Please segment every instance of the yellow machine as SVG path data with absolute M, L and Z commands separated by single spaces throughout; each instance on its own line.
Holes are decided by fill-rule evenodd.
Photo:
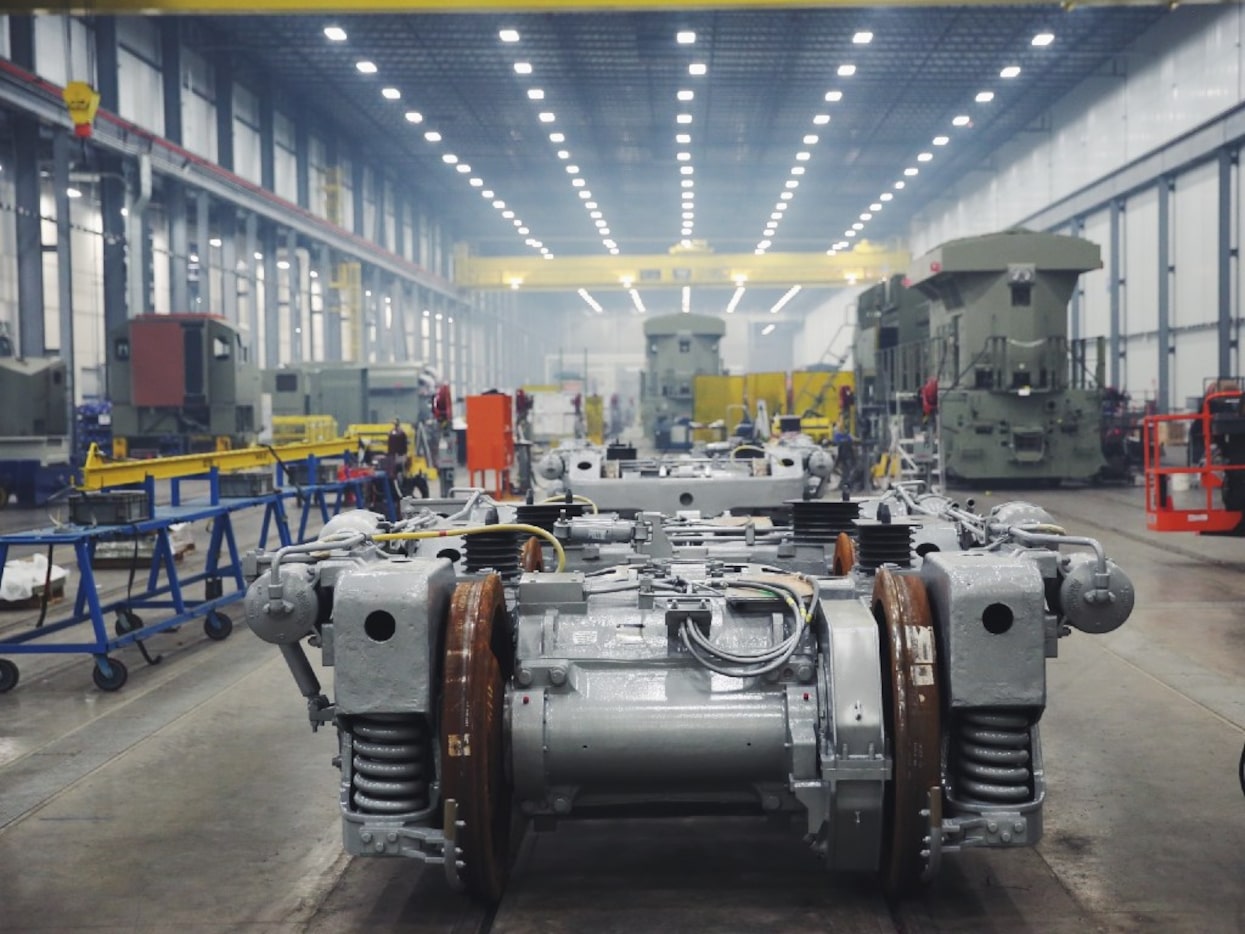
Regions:
M 329 440 L 338 437 L 338 427 L 335 419 L 328 415 L 308 415 L 304 416 L 278 415 L 273 417 L 273 442 L 277 444 L 292 443 L 302 443 Z
M 392 428 L 392 423 L 362 423 L 349 425 L 344 433 L 346 437 L 355 439 L 363 446 L 370 449 L 374 447 L 382 453 L 386 449 L 388 436 Z M 439 478 L 438 472 L 422 454 L 418 453 L 416 427 L 409 423 L 402 423 L 401 426 L 408 439 L 408 455 L 404 473 L 412 476 L 422 473 L 431 481 Z

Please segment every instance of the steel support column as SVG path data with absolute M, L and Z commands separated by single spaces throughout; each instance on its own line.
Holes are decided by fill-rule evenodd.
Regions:
M 269 191 L 275 191 L 275 97 L 271 82 L 264 81 L 259 90 L 259 130 L 261 186 Z
M 43 247 L 42 236 L 39 160 L 41 145 L 39 123 L 32 119 L 15 118 L 12 123 L 15 144 L 14 149 L 15 226 L 16 230 L 18 320 L 17 344 L 19 355 L 27 357 L 42 357 L 46 351 L 44 316 Z
M 280 364 L 280 320 L 278 271 L 277 267 L 278 233 L 274 225 L 267 223 L 262 231 L 262 245 L 264 280 L 263 324 L 264 340 L 263 364 L 265 368 L 274 369 Z
M 212 302 L 210 251 L 210 220 L 211 206 L 208 194 L 200 191 L 196 193 L 196 241 L 193 252 L 198 258 L 199 273 L 198 292 L 194 311 L 202 313 L 218 313 Z
M 318 249 L 318 261 L 322 294 L 323 317 L 322 326 L 324 359 L 335 362 L 342 360 L 342 326 L 339 294 L 332 284 L 335 275 L 331 250 L 322 244 Z
M 53 177 L 57 238 L 56 244 L 59 324 L 59 355 L 65 367 L 66 422 L 71 458 L 75 449 L 76 364 L 75 359 L 72 250 L 71 249 L 70 200 L 68 196 L 71 140 L 67 129 L 58 128 L 53 131 L 52 149 L 53 157 Z
M 168 182 L 165 189 L 165 204 L 168 227 L 170 299 L 170 311 L 174 313 L 185 313 L 192 310 L 189 296 L 188 269 L 189 244 L 188 239 L 186 193 L 181 185 Z
M 356 153 L 351 161 L 352 178 L 351 182 L 352 202 L 352 232 L 359 236 L 366 236 L 364 203 L 365 199 L 365 169 L 363 163 Z
M 310 187 L 309 140 L 308 121 L 305 112 L 299 112 L 296 116 L 294 124 L 294 133 L 296 188 L 295 195 L 297 204 L 305 210 L 310 210 Z
M 237 217 L 233 207 L 226 204 L 218 214 L 216 225 L 220 242 L 221 293 L 219 301 L 220 312 L 233 326 L 239 326 L 238 284 Z
M 289 230 L 286 235 L 286 261 L 288 266 L 287 273 L 290 362 L 299 364 L 303 359 L 303 324 L 301 282 L 301 273 L 298 250 L 298 240 L 296 232 Z
M 383 248 L 388 248 L 385 212 L 385 182 L 383 173 L 376 171 L 373 175 L 373 183 L 375 207 L 374 220 L 373 242 Z
M 182 68 L 180 28 L 181 20 L 177 17 L 164 17 L 156 21 L 160 31 L 164 121 L 164 136 L 172 142 L 180 145 L 184 142 L 182 119 Z
M 1217 269 L 1218 343 L 1218 364 L 1217 375 L 1225 377 L 1234 375 L 1233 361 L 1235 345 L 1232 335 L 1233 316 L 1232 311 L 1231 273 L 1235 252 L 1232 246 L 1232 183 L 1233 169 L 1236 162 L 1236 152 L 1225 147 L 1220 150 L 1218 162 L 1218 237 L 1216 253 Z
M 1167 413 L 1170 409 L 1170 360 L 1175 350 L 1170 333 L 1170 296 L 1171 278 L 1174 272 L 1170 238 L 1170 210 L 1174 181 L 1171 176 L 1160 177 L 1157 183 L 1157 322 L 1157 408 L 1159 413 Z
M 1121 303 L 1122 239 L 1121 233 L 1123 205 L 1119 198 L 1111 201 L 1109 217 L 1109 256 L 1108 261 L 1109 331 L 1108 337 L 1109 353 L 1109 375 L 1110 385 L 1117 388 L 1121 386 Z
M 247 315 L 249 338 L 250 359 L 258 365 L 261 359 L 259 354 L 260 340 L 259 324 L 260 320 L 258 285 L 258 262 L 256 255 L 259 249 L 259 223 L 257 215 L 249 214 L 245 217 L 244 260 L 246 267 L 247 295 Z
M 227 54 L 216 59 L 214 63 L 214 96 L 216 120 L 217 164 L 231 172 L 234 168 L 234 117 L 233 94 L 233 67 Z
M 393 241 L 391 245 L 393 253 L 405 258 L 405 236 L 403 216 L 405 208 L 405 202 L 399 190 L 395 185 L 392 195 L 395 222 Z

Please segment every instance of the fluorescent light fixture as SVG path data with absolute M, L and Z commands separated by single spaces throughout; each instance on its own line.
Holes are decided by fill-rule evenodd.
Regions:
M 780 198 L 784 201 L 789 201 L 794 197 L 793 192 L 789 191 L 784 191 L 780 194 Z
M 599 232 L 603 237 L 608 236 L 611 232 L 609 226 L 603 226 L 599 228 Z
M 492 199 L 495 195 L 494 191 L 490 189 L 485 189 L 481 191 L 482 197 L 486 199 Z
M 1021 67 L 1013 65 L 1004 67 L 1000 72 L 1000 78 L 1007 79 L 1018 77 L 1021 72 Z
M 219 238 L 210 238 L 208 242 L 210 247 L 218 248 L 222 246 L 222 240 Z
M 772 245 L 772 241 L 768 239 L 764 239 L 757 244 L 757 248 L 760 249 L 766 250 Z
M 520 41 L 520 35 L 518 31 L 512 28 L 504 28 L 499 31 L 499 38 L 502 42 L 513 43 Z
M 310 279 L 318 279 L 319 275 L 318 271 L 314 270 L 310 270 L 308 274 Z
M 805 174 L 806 169 L 802 166 L 796 166 L 791 169 L 791 174 L 794 176 L 800 176 Z
M 594 201 L 589 201 L 584 204 L 585 209 L 591 210 L 589 211 L 598 209 L 598 204 Z
M 565 170 L 568 174 L 575 175 L 579 173 L 580 169 L 578 165 L 572 164 L 568 164 L 565 168 Z
M 805 151 L 797 152 L 795 157 L 797 161 L 808 161 L 811 157 L 811 153 Z
M 565 134 L 559 132 L 549 133 L 549 139 L 551 142 L 559 144 L 565 142 Z
M 290 263 L 286 260 L 279 260 L 276 265 L 277 269 L 284 271 L 290 270 Z M 191 256 L 192 261 L 197 261 L 197 256 Z
M 873 215 L 869 212 L 862 212 L 860 216 L 860 221 L 868 221 L 872 219 Z
M 831 119 L 829 114 L 818 114 L 813 117 L 813 125 L 823 126 L 829 124 Z
M 603 312 L 603 308 L 599 302 L 584 288 L 579 288 L 577 293 L 585 302 L 593 310 L 599 314 Z
M 802 286 L 798 284 L 792 286 L 770 309 L 770 314 L 776 314 L 801 290 Z
M 479 188 L 483 186 L 483 180 L 477 177 L 474 177 L 469 180 L 469 184 L 473 187 Z
M 694 220 L 694 212 L 690 211 L 682 212 L 681 219 L 687 221 Z
M 551 112 L 542 112 L 537 116 L 541 123 L 551 123 L 555 121 L 556 115 Z
M 856 72 L 856 66 L 853 64 L 844 64 L 837 67 L 837 75 L 843 77 L 848 77 L 853 76 Z
M 754 255 L 758 255 L 759 256 L 764 254 L 764 251 L 759 249 L 755 249 L 757 250 L 754 250 Z
M 693 123 L 693 118 L 691 114 L 678 114 L 676 117 L 676 123 L 682 125 L 687 125 Z
M 738 306 L 746 290 L 745 286 L 738 286 L 727 306 L 726 311 L 727 314 L 733 314 Z
M 785 188 L 791 190 L 795 189 L 799 187 L 799 181 L 795 179 L 790 179 L 785 182 Z
M 595 219 L 599 219 L 603 217 L 602 213 L 598 210 L 594 210 L 590 212 L 590 218 Z
M 776 221 L 781 220 L 782 216 L 781 212 L 774 212 L 770 214 L 770 219 Z
M 513 67 L 515 72 L 520 75 L 528 75 L 532 74 L 532 65 L 527 62 L 516 62 Z
M 984 103 L 991 102 L 994 98 L 994 93 L 991 91 L 982 91 L 977 93 L 974 99 L 978 103 Z
M 952 119 L 953 126 L 960 127 L 968 126 L 971 122 L 971 118 L 966 115 L 958 115 Z
M 383 97 L 388 100 L 398 100 L 401 98 L 401 94 L 400 90 L 394 87 L 384 87 L 381 92 Z
M 378 70 L 377 66 L 372 62 L 368 60 L 361 60 L 356 63 L 356 69 L 363 74 L 376 74 Z
M 263 259 L 263 254 L 257 251 L 252 254 L 255 260 L 259 261 Z
M 677 161 L 683 162 L 690 161 L 691 157 L 691 152 L 677 152 L 676 157 Z
M 603 219 L 598 219 L 593 222 L 598 228 L 607 226 L 607 222 Z
M 680 173 L 684 175 L 690 175 L 694 174 L 694 166 L 680 166 Z
M 853 230 L 858 231 L 863 230 L 864 224 L 858 221 L 858 222 L 853 223 L 852 228 Z
M 873 38 L 873 33 L 869 31 L 858 31 L 853 36 L 852 40 L 854 44 L 869 44 Z
M 530 229 L 525 226 L 519 226 L 516 231 L 521 235 L 526 236 L 530 233 Z
M 584 200 L 591 199 L 592 195 L 591 191 L 584 189 L 578 192 L 579 197 Z
M 694 44 L 696 40 L 696 32 L 689 30 L 684 30 L 676 32 L 676 40 L 678 44 L 688 45 L 689 44 Z
M 603 240 L 603 245 L 610 248 L 616 247 L 617 245 L 615 241 L 607 238 Z
M 763 328 L 761 332 L 762 336 L 767 336 L 772 333 L 775 329 L 777 325 L 770 323 Z
M 422 316 L 426 318 L 430 318 L 431 317 L 431 313 L 429 309 L 424 309 L 422 313 Z
M 523 223 L 520 218 L 515 218 L 511 221 L 517 230 L 523 227 Z
M 919 174 L 919 169 L 911 166 L 904 169 L 904 175 L 908 177 L 913 177 Z
M 692 101 L 694 98 L 694 91 L 685 89 L 677 91 L 677 100 L 684 102 Z
M 609 247 L 609 251 L 611 255 L 619 255 L 619 248 L 615 247 Z
M 545 93 L 543 89 L 535 88 L 527 90 L 527 96 L 530 100 L 537 101 L 545 99 Z
M 504 200 L 497 199 L 492 202 L 492 206 L 496 209 L 501 210 L 506 207 Z
M 82 198 L 82 192 L 76 188 L 71 187 L 66 190 L 67 197 L 73 199 Z
M 933 158 L 933 154 L 929 152 L 923 152 L 918 154 L 917 159 L 918 162 L 930 162 Z
M 570 154 L 568 150 L 558 150 L 556 154 L 559 159 L 565 160 L 570 158 Z
M 585 183 L 584 179 L 577 177 L 573 178 L 571 183 L 573 187 L 578 188 L 584 187 Z
M 870 204 L 869 209 L 872 212 L 880 212 L 882 209 L 882 203 L 875 202 Z
M 690 179 L 681 179 L 681 188 L 692 188 L 694 185 L 694 180 Z
M 327 39 L 336 42 L 343 42 L 347 40 L 347 34 L 345 30 L 338 26 L 326 26 L 323 31 Z
M 707 65 L 703 63 L 693 63 L 688 66 L 689 75 L 694 76 L 703 76 L 707 74 Z
M 513 219 L 515 215 L 514 214 L 513 210 L 507 209 L 502 212 L 502 217 L 506 219 Z
M 424 136 L 425 140 L 433 143 L 442 141 L 442 135 L 436 131 L 425 131 Z
M 637 311 L 641 313 L 647 312 L 645 306 L 637 290 L 631 287 L 628 291 L 634 306 Z
M 775 210 L 780 211 L 785 211 L 790 205 L 784 201 L 780 201 L 775 204 Z
M 894 183 L 893 187 L 897 190 L 903 190 L 906 186 L 906 182 L 899 180 Z
M 1042 32 L 1035 35 L 1031 41 L 1031 45 L 1038 47 L 1043 47 L 1048 46 L 1054 41 L 1055 37 L 1053 33 L 1047 32 Z
M 424 118 L 421 112 L 415 111 L 407 111 L 404 116 L 407 121 L 413 124 L 418 124 L 422 123 Z
M 843 93 L 837 90 L 833 90 L 826 93 L 824 99 L 828 102 L 836 102 L 841 101 L 843 97 Z
M 446 153 L 441 156 L 444 163 L 452 165 L 458 163 L 458 158 L 455 154 L 451 153 Z
M 893 194 L 888 192 L 882 193 L 879 197 L 879 201 L 884 202 L 888 202 L 893 200 Z
M 690 313 L 690 286 L 682 286 L 681 295 L 681 309 L 683 313 Z
M 465 163 L 460 163 L 455 166 L 456 171 L 461 174 L 469 174 L 472 170 L 470 165 Z
M 690 210 L 694 209 L 694 201 L 683 201 L 681 204 L 682 209 L 686 210 Z
M 815 134 L 808 134 L 803 137 L 803 144 L 808 145 L 816 145 L 819 141 L 819 136 Z
M 932 145 L 937 146 L 946 146 L 949 142 L 949 137 L 944 135 L 940 135 L 933 138 Z
M 675 136 L 676 143 L 683 145 L 690 144 L 691 140 L 690 134 L 684 133 L 680 133 Z

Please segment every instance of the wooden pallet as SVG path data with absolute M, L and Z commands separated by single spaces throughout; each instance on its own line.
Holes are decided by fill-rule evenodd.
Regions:
M 97 555 L 94 559 L 92 567 L 96 570 L 123 570 L 128 571 L 132 565 L 138 570 L 150 570 L 152 562 L 152 554 L 141 551 L 135 560 L 129 555 L 110 557 L 102 557 Z M 193 542 L 179 545 L 174 548 L 173 555 L 175 562 L 181 563 L 187 553 L 196 550 Z
M 43 598 L 43 585 L 39 584 L 36 588 L 36 592 L 30 597 L 23 600 L 10 601 L 0 600 L 0 611 L 13 611 L 38 610 L 42 606 Z M 51 587 L 52 593 L 48 600 L 48 606 L 58 604 L 64 600 L 65 579 L 53 581 Z

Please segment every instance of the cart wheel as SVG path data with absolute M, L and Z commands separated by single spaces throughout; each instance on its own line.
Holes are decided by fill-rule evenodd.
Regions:
M 142 628 L 144 624 L 141 618 L 131 610 L 125 609 L 118 611 L 118 616 L 114 628 L 117 635 L 122 636 L 128 633 Z
M 119 660 L 109 657 L 104 657 L 111 671 L 111 676 L 105 675 L 102 668 L 97 663 L 93 669 L 93 679 L 96 685 L 101 691 L 112 692 L 119 690 L 127 681 L 128 673 L 126 666 Z
M 5 693 L 13 689 L 18 683 L 20 675 L 17 665 L 13 662 L 7 659 L 0 659 L 0 693 Z
M 214 611 L 207 616 L 204 621 L 204 631 L 207 637 L 216 641 L 221 641 L 225 639 L 231 634 L 233 627 L 232 619 L 227 615 L 218 611 Z

